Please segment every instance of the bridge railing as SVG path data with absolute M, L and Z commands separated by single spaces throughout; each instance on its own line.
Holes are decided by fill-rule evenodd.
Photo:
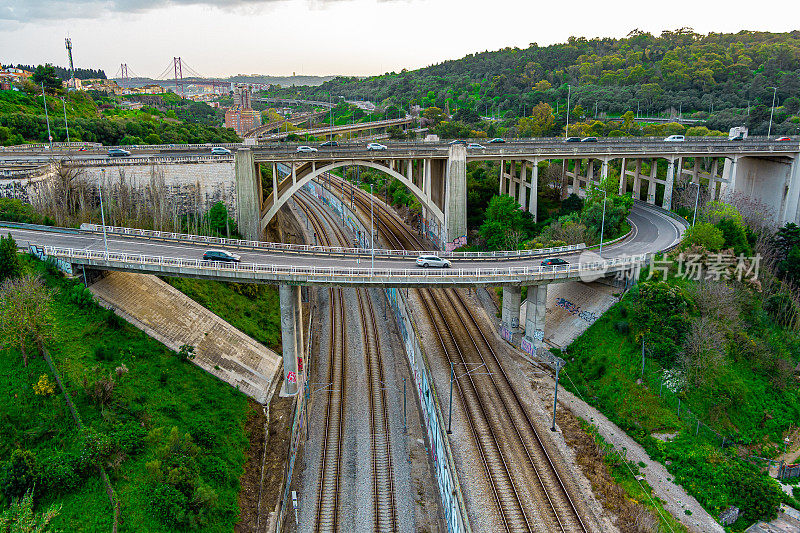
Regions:
M 647 254 L 622 257 L 608 260 L 549 266 L 500 267 L 465 269 L 406 269 L 351 267 L 325 267 L 270 264 L 220 262 L 138 254 L 45 246 L 43 250 L 45 256 L 54 257 L 68 261 L 73 260 L 100 261 L 99 267 L 117 265 L 121 267 L 142 266 L 142 270 L 150 270 L 146 267 L 172 267 L 206 272 L 213 275 L 213 271 L 278 276 L 306 277 L 309 282 L 317 281 L 326 282 L 379 279 L 384 282 L 401 281 L 446 282 L 450 281 L 499 283 L 544 281 L 575 276 L 601 276 L 608 273 L 633 270 L 642 266 L 647 260 Z
M 341 247 L 331 247 L 246 240 L 178 233 L 164 232 L 123 227 L 106 226 L 104 231 L 108 234 L 159 240 L 173 240 L 178 242 L 239 248 L 247 248 L 256 250 L 319 254 L 324 255 L 349 255 L 370 256 L 373 252 L 371 248 Z M 466 252 L 420 251 L 375 249 L 374 254 L 380 257 L 416 257 L 420 255 L 436 255 L 440 257 L 456 259 L 522 259 L 531 257 L 555 255 L 574 252 L 585 249 L 585 244 L 580 244 L 538 249 L 483 252 Z M 103 225 L 84 223 L 80 225 L 81 230 L 97 233 L 103 233 Z

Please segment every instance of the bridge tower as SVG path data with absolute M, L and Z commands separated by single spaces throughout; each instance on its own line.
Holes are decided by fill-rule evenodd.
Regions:
M 185 96 L 185 92 L 184 88 L 182 70 L 182 63 L 180 57 L 173 57 L 174 74 L 176 90 L 177 95 L 179 87 L 181 96 Z

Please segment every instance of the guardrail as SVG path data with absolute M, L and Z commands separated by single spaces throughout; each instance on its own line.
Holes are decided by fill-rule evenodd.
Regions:
M 227 278 L 266 281 L 289 281 L 328 285 L 355 285 L 370 284 L 402 286 L 412 284 L 501 284 L 505 283 L 532 284 L 578 277 L 588 278 L 638 268 L 647 261 L 647 254 L 624 257 L 609 260 L 564 265 L 461 269 L 407 269 L 348 267 L 308 267 L 292 265 L 217 262 L 200 260 L 138 254 L 43 246 L 44 255 L 64 260 L 102 267 L 116 267 L 122 270 L 136 270 L 170 272 L 169 268 L 180 269 L 182 274 L 206 275 L 210 277 L 220 275 Z M 140 269 L 130 268 L 138 264 Z
M 222 156 L 208 155 L 168 156 L 157 155 L 149 157 L 110 157 L 86 159 L 74 159 L 68 161 L 69 166 L 107 166 L 130 165 L 161 163 L 173 164 L 182 163 L 233 162 L 233 155 L 228 155 Z
M 151 239 L 170 240 L 195 244 L 216 245 L 236 248 L 303 253 L 312 253 L 322 255 L 372 255 L 373 251 L 369 248 L 343 247 L 334 247 L 255 241 L 157 231 L 123 227 L 106 226 L 104 231 L 108 234 Z M 422 254 L 433 254 L 444 258 L 477 260 L 486 259 L 522 259 L 532 257 L 555 255 L 580 251 L 586 248 L 585 244 L 581 244 L 539 249 L 484 252 L 455 252 L 394 250 L 386 249 L 374 249 L 374 255 L 382 257 L 416 257 Z M 81 230 L 96 233 L 103 233 L 103 225 L 84 223 L 80 225 Z

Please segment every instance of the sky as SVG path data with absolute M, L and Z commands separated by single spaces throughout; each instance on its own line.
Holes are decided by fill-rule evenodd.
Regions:
M 636 28 L 656 34 L 687 26 L 700 33 L 757 30 L 782 32 L 800 28 L 797 0 L 773 0 L 765 10 L 739 0 L 672 0 L 652 3 L 639 0 L 576 0 L 555 2 L 495 0 L 0 0 L 0 63 L 67 65 L 64 37 L 72 38 L 75 67 L 101 68 L 112 78 L 126 62 L 130 75 L 158 77 L 177 55 L 193 70 L 208 77 L 240 74 L 297 75 L 371 75 L 422 67 L 475 52 L 512 47 L 524 48 L 534 41 L 541 46 L 565 41 L 569 36 L 600 37 L 623 37 Z

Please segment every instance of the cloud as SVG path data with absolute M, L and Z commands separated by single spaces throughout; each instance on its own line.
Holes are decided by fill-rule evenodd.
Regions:
M 191 6 L 195 5 L 213 7 L 221 9 L 232 9 L 252 7 L 261 4 L 274 3 L 280 0 L 97 0 L 5 0 L 0 7 L 0 22 L 28 23 L 46 20 L 61 19 L 82 19 L 97 18 L 106 14 L 135 13 L 142 13 L 171 6 Z M 321 0 L 327 2 L 332 0 Z

